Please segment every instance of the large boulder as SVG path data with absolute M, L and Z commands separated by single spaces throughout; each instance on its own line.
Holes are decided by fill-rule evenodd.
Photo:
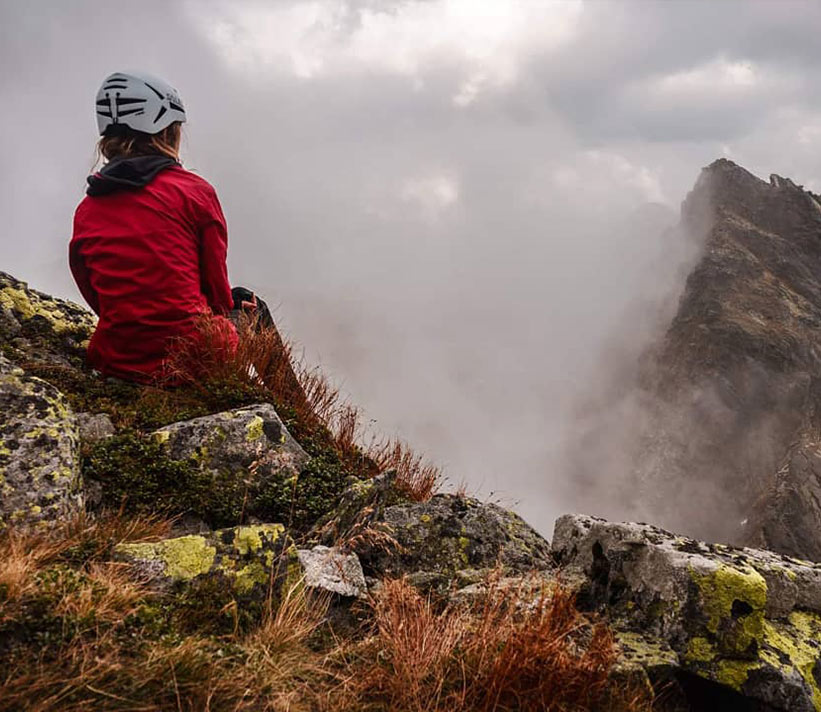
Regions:
M 53 386 L 38 378 L 27 376 L 0 354 L 0 488 L 0 526 L 10 523 L 50 521 L 65 515 L 81 506 L 79 465 L 77 455 L 78 434 L 76 420 L 60 392 Z
M 153 432 L 152 437 L 162 448 L 169 459 L 194 464 L 197 470 L 217 482 L 230 483 L 232 492 L 241 498 L 243 513 L 246 519 L 269 519 L 272 512 L 285 516 L 291 503 L 299 474 L 308 462 L 309 457 L 288 431 L 271 404 L 258 404 L 172 424 Z M 237 490 L 236 483 L 241 483 L 242 487 Z
M 618 631 L 625 663 L 658 674 L 666 670 L 670 679 L 687 675 L 713 683 L 717 695 L 723 690 L 755 705 L 742 708 L 802 712 L 821 709 L 821 566 L 765 551 L 704 544 L 645 524 L 618 524 L 582 515 L 565 515 L 556 522 L 552 547 L 562 569 L 562 580 L 577 585 L 579 605 L 603 612 Z
M 326 543 L 336 542 L 358 554 L 366 574 L 375 578 L 408 576 L 413 583 L 443 590 L 455 583 L 465 584 L 480 580 L 483 572 L 499 565 L 505 573 L 521 573 L 554 568 L 549 543 L 517 515 L 501 507 L 471 498 L 448 494 L 436 495 L 426 502 L 409 501 L 395 489 L 392 472 L 369 481 L 356 483 L 344 494 L 339 509 L 321 526 L 320 539 Z

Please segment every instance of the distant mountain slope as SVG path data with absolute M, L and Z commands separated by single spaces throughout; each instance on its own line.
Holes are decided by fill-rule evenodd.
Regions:
M 616 459 L 618 474 L 597 480 L 613 504 L 629 514 L 702 537 L 768 546 L 791 554 L 821 559 L 821 483 L 803 458 L 815 447 L 821 371 L 821 204 L 818 198 L 787 179 L 772 175 L 768 184 L 725 158 L 706 167 L 682 206 L 682 228 L 703 245 L 701 258 L 689 276 L 676 313 L 664 336 L 643 355 L 636 382 L 606 407 L 622 413 L 623 417 L 602 419 L 585 433 L 584 442 L 593 446 L 603 471 L 612 471 Z M 578 474 L 582 482 L 595 480 L 589 455 Z

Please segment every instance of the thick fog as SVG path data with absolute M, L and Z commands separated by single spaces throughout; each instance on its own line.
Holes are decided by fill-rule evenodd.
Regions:
M 573 432 L 579 404 L 628 365 L 670 317 L 698 246 L 669 228 L 701 167 L 723 155 L 764 176 L 773 171 L 821 191 L 821 4 L 814 1 L 634 2 L 518 0 L 178 0 L 104 3 L 81 0 L 0 0 L 0 216 L 0 267 L 40 289 L 79 300 L 65 262 L 72 215 L 95 157 L 94 94 L 106 73 L 136 67 L 162 76 L 179 89 L 188 110 L 183 160 L 216 186 L 228 220 L 230 280 L 253 288 L 274 305 L 281 329 L 339 382 L 382 433 L 399 435 L 444 467 L 452 482 L 512 506 L 547 534 L 557 513 L 576 508 L 561 449 Z

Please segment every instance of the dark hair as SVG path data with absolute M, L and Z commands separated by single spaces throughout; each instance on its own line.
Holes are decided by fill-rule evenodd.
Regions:
M 108 161 L 118 158 L 123 158 L 146 155 L 163 155 L 179 161 L 179 147 L 181 136 L 181 122 L 174 122 L 157 134 L 149 134 L 137 131 L 121 124 L 110 126 L 105 133 L 99 140 L 97 147 L 98 156 Z

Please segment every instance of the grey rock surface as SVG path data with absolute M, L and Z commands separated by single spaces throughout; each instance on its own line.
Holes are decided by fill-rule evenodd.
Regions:
M 620 524 L 581 515 L 565 515 L 556 521 L 552 547 L 561 568 L 562 579 L 578 587 L 580 606 L 602 612 L 619 632 L 625 662 L 646 670 L 682 670 L 721 685 L 774 710 L 815 710 L 821 705 L 818 675 L 821 661 L 821 566 L 766 551 L 701 543 L 645 524 Z
M 65 366 L 75 366 L 82 361 L 85 348 L 95 326 L 96 319 L 92 313 L 77 304 L 32 289 L 25 283 L 0 270 L 0 338 L 10 347 L 8 355 L 18 356 Z
M 773 550 L 793 556 L 804 557 L 821 562 L 821 447 L 815 427 L 811 426 L 805 429 L 798 443 L 789 451 L 783 464 L 779 467 L 767 492 L 749 518 L 747 540 L 752 545 Z
M 81 412 L 76 413 L 80 442 L 86 444 L 92 444 L 98 442 L 114 435 L 115 429 L 113 424 L 109 415 L 104 413 L 98 413 L 94 414 L 90 413 Z
M 298 559 L 303 571 L 304 583 L 307 587 L 336 594 L 345 597 L 362 597 L 368 592 L 363 571 L 358 558 L 355 554 L 345 553 L 335 548 L 319 545 L 309 549 L 297 549 Z
M 4 357 L 0 356 L 0 488 L 0 524 L 55 520 L 81 507 L 79 462 L 77 456 L 78 437 L 76 420 L 60 392 L 55 387 L 36 377 L 27 376 Z
M 325 534 L 324 543 L 332 543 L 334 536 L 350 542 L 350 547 L 359 557 L 366 575 L 375 577 L 408 575 L 418 587 L 443 589 L 466 578 L 477 580 L 483 571 L 499 566 L 508 573 L 524 573 L 534 570 L 551 570 L 553 566 L 549 543 L 517 515 L 496 505 L 448 494 L 436 495 L 426 502 L 412 502 L 395 492 L 391 472 L 372 481 L 355 483 L 343 496 L 338 510 L 323 527 Z
M 163 446 L 169 457 L 174 460 L 194 460 L 201 469 L 219 478 L 243 481 L 246 487 L 244 510 L 247 518 L 261 517 L 264 512 L 266 501 L 275 496 L 284 501 L 290 501 L 296 479 L 310 458 L 290 434 L 271 404 L 258 404 L 172 424 L 153 432 L 152 437 Z

